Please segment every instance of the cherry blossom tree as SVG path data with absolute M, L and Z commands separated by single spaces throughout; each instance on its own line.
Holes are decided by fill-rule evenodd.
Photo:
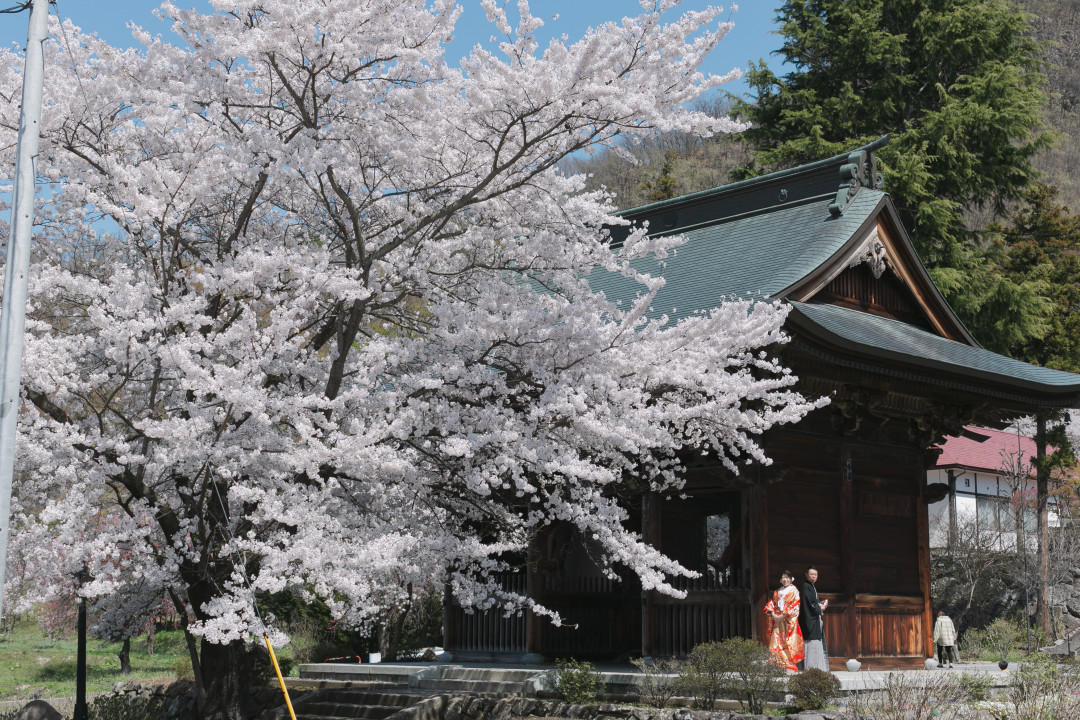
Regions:
M 238 658 L 250 636 L 279 630 L 253 608 L 252 593 L 288 590 L 323 600 L 343 622 L 362 624 L 404 600 L 409 585 L 447 584 L 465 605 L 551 612 L 500 589 L 491 576 L 545 524 L 566 520 L 594 539 L 610 574 L 629 567 L 646 588 L 675 593 L 667 580 L 688 571 L 643 542 L 617 500 L 629 488 L 675 489 L 686 453 L 711 453 L 732 470 L 766 459 L 755 438 L 772 425 L 799 420 L 811 407 L 774 355 L 786 309 L 767 301 L 736 301 L 676 322 L 651 310 L 664 278 L 654 269 L 682 240 L 635 230 L 615 244 L 605 228 L 620 224 L 606 194 L 584 191 L 584 178 L 559 172 L 558 160 L 629 135 L 726 132 L 735 125 L 684 108 L 728 78 L 700 74 L 698 66 L 730 28 L 717 9 L 679 14 L 677 0 L 643 0 L 641 15 L 591 29 L 578 41 L 537 42 L 541 22 L 522 0 L 513 19 L 493 0 L 481 3 L 502 42 L 476 47 L 456 65 L 443 55 L 461 10 L 449 0 L 214 0 L 211 15 L 161 6 L 176 36 L 167 41 L 134 29 L 142 48 L 120 51 L 69 25 L 50 48 L 39 174 L 47 184 L 30 290 L 12 550 L 51 587 L 85 566 L 91 577 L 80 592 L 98 598 L 135 584 L 164 590 L 182 617 L 194 666 L 202 718 L 243 718 Z M 21 58 L 9 52 L 0 58 L 4 161 L 11 164 Z M 591 278 L 620 280 L 628 290 L 618 299 L 593 290 Z

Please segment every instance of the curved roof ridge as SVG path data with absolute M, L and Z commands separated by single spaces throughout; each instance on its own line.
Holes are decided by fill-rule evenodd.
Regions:
M 804 174 L 811 173 L 835 165 L 847 163 L 851 154 L 862 152 L 870 153 L 886 145 L 890 139 L 890 135 L 884 135 L 869 144 L 855 148 L 832 157 L 762 175 L 732 183 L 620 211 L 614 214 L 621 217 L 650 213 L 710 198 L 730 192 L 748 189 L 760 185 L 765 185 Z

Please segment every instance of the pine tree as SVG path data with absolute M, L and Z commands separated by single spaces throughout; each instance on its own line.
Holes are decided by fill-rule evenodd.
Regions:
M 1080 216 L 1070 214 L 1069 208 L 1057 203 L 1058 189 L 1038 182 L 1023 194 L 1024 203 L 1016 208 L 1008 226 L 994 226 L 1001 234 L 995 245 L 1000 251 L 999 264 L 1006 276 L 1015 281 L 1038 282 L 1049 299 L 1048 331 L 1043 338 L 1020 343 L 1009 349 L 1014 356 L 1029 362 L 1074 372 L 1080 371 L 1080 314 L 1075 311 L 1080 305 Z
M 1045 333 L 1044 307 L 1033 286 L 1002 275 L 984 256 L 964 213 L 985 208 L 1000 215 L 1033 179 L 1032 157 L 1050 142 L 1040 114 L 1046 99 L 1039 44 L 1032 38 L 1030 18 L 1009 0 L 787 0 L 777 12 L 784 44 L 777 54 L 793 69 L 778 77 L 762 63 L 753 64 L 747 80 L 757 99 L 739 104 L 738 113 L 754 125 L 744 134 L 755 150 L 755 163 L 746 174 L 831 156 L 890 133 L 891 142 L 877 153 L 887 188 L 921 257 L 965 321 L 975 327 L 986 324 L 981 314 L 991 307 L 1013 320 L 1007 327 L 990 325 L 975 333 L 989 347 L 1002 348 Z
M 648 202 L 657 202 L 676 197 L 680 185 L 675 175 L 675 162 L 679 156 L 675 153 L 670 151 L 665 154 L 664 161 L 656 177 L 645 181 L 640 185 L 639 189 L 644 195 Z

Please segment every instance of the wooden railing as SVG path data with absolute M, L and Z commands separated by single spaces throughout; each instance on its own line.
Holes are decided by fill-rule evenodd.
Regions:
M 608 578 L 601 576 L 577 577 L 566 577 L 544 574 L 539 577 L 539 584 L 542 594 L 547 595 L 608 595 L 619 592 L 621 589 L 618 583 Z
M 558 628 L 545 619 L 541 625 L 541 652 L 551 658 L 578 656 L 608 657 L 635 649 L 640 644 L 640 621 L 628 624 L 626 607 L 621 596 L 611 595 L 604 597 L 594 597 L 588 603 L 578 602 L 570 604 L 549 603 L 549 607 L 559 613 L 564 623 Z
M 710 571 L 703 573 L 697 578 L 687 578 L 683 577 L 675 578 L 671 584 L 677 589 L 691 594 L 704 592 L 725 591 L 750 591 L 750 575 L 749 571 L 733 569 L 729 568 L 726 572 L 717 573 Z
M 718 641 L 734 637 L 750 637 L 752 632 L 752 610 L 749 593 L 717 592 L 703 592 L 689 595 L 683 600 L 658 596 L 653 600 L 653 652 L 659 656 L 686 656 L 692 648 L 701 643 Z
M 526 652 L 526 611 L 506 616 L 502 610 L 472 611 L 461 607 L 451 598 L 445 609 L 446 635 L 444 642 L 449 649 L 465 652 Z M 526 595 L 526 575 L 522 573 L 507 573 L 497 577 L 503 591 Z
M 549 657 L 590 656 L 605 657 L 641 650 L 642 628 L 639 597 L 635 591 L 629 596 L 622 584 L 603 577 L 562 577 L 542 575 L 535 578 L 540 602 L 561 616 L 564 624 L 558 628 L 545 619 L 540 620 L 539 632 L 540 652 Z M 654 593 L 650 603 L 653 653 L 659 656 L 685 656 L 697 644 L 735 637 L 751 637 L 752 616 L 748 577 L 730 574 L 707 574 L 695 579 L 676 579 L 674 586 L 688 594 L 683 600 Z M 524 612 L 507 617 L 499 610 L 469 613 L 451 600 L 446 609 L 446 646 L 453 652 L 526 653 L 526 616 Z M 503 590 L 524 594 L 526 590 L 525 574 L 508 574 L 499 579 Z

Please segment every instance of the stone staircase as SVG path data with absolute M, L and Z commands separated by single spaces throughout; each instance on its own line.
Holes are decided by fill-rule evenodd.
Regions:
M 475 668 L 447 665 L 426 668 L 407 676 L 390 667 L 367 666 L 364 670 L 369 671 L 355 676 L 384 681 L 396 678 L 403 686 L 399 688 L 369 689 L 350 687 L 326 687 L 293 702 L 297 720 L 382 720 L 406 709 L 413 715 L 433 702 L 442 702 L 438 696 L 472 695 L 521 696 L 534 693 L 540 669 Z M 275 720 L 288 720 L 287 710 L 282 706 L 275 710 Z M 429 715 L 438 716 L 436 712 L 421 712 L 415 720 L 423 720 Z
M 1064 636 L 1051 645 L 1039 649 L 1044 653 L 1052 655 L 1059 655 L 1072 657 L 1080 653 L 1080 626 L 1070 631 Z
M 417 684 L 418 688 L 441 694 L 497 694 L 507 696 L 515 695 L 520 696 L 527 694 L 527 686 L 541 673 L 540 669 L 473 668 L 457 666 L 448 666 L 441 669 L 441 673 L 421 678 Z
M 293 705 L 297 720 L 381 720 L 410 707 L 425 699 L 426 694 L 413 693 L 395 690 L 367 690 L 336 688 L 327 688 L 299 700 Z M 288 714 L 283 708 L 279 708 L 276 716 L 288 720 Z

